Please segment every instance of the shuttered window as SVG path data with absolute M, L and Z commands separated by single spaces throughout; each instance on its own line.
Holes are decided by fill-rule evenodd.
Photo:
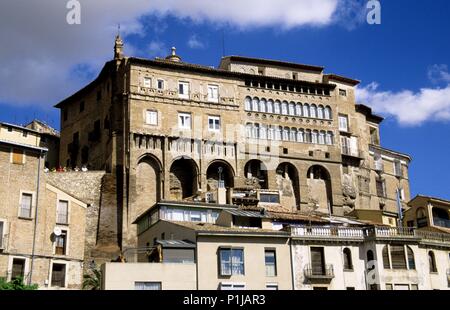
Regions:
M 324 248 L 312 247 L 311 250 L 311 261 L 312 271 L 313 275 L 325 275 L 325 271 Z
M 406 261 L 405 256 L 405 250 L 403 245 L 392 245 L 390 246 L 391 250 L 392 268 L 395 269 L 407 269 Z
M 32 214 L 32 194 L 29 194 L 23 193 L 21 198 L 20 211 L 20 217 L 27 218 L 31 218 Z
M 390 263 L 389 253 L 388 246 L 384 246 L 383 250 L 382 251 L 383 263 L 384 269 L 389 269 L 391 268 Z
M 12 154 L 12 163 L 15 164 L 20 164 L 20 165 L 24 164 L 24 160 L 25 154 L 24 156 L 24 151 L 19 149 L 13 149 Z

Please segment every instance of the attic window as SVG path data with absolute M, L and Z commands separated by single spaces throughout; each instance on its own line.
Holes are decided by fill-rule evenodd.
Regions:
M 345 97 L 347 96 L 347 91 L 344 89 L 339 89 L 339 95 Z
M 293 80 L 298 80 L 298 73 L 294 72 L 292 76 L 293 76 Z
M 265 68 L 263 67 L 259 67 L 258 70 L 258 74 L 260 75 L 264 75 L 265 73 Z

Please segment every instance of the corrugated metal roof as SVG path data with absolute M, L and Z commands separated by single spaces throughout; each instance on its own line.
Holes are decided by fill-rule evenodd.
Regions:
M 229 213 L 236 216 L 248 217 L 259 218 L 267 218 L 268 216 L 260 212 L 254 211 L 235 210 L 225 210 L 225 212 Z
M 157 240 L 156 243 L 162 245 L 163 248 L 195 248 L 196 246 L 196 244 L 189 241 L 181 240 Z

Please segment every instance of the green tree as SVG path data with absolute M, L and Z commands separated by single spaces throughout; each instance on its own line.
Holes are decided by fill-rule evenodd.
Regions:
M 91 271 L 83 276 L 83 289 L 90 290 L 100 290 L 101 288 L 102 275 L 101 271 L 97 268 L 92 268 Z
M 25 284 L 23 280 L 23 278 L 19 277 L 18 278 L 14 278 L 12 281 L 8 282 L 3 278 L 0 278 L 0 290 L 35 290 L 39 289 L 37 284 L 29 285 Z

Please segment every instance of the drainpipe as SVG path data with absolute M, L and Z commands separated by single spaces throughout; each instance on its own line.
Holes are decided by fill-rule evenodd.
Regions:
M 295 261 L 294 260 L 292 246 L 293 248 L 292 233 L 292 229 L 291 231 L 291 235 L 288 240 L 289 240 L 288 245 L 289 243 L 290 253 L 290 264 L 291 268 L 292 284 L 292 290 L 296 290 L 295 283 L 295 270 L 294 265 Z
M 37 175 L 36 196 L 36 203 L 34 219 L 33 241 L 32 248 L 31 263 L 28 284 L 31 285 L 32 281 L 32 276 L 34 263 L 35 251 L 36 238 L 38 221 L 38 214 L 39 198 L 40 184 L 41 164 L 42 155 L 46 151 L 40 150 L 39 155 L 38 168 Z

